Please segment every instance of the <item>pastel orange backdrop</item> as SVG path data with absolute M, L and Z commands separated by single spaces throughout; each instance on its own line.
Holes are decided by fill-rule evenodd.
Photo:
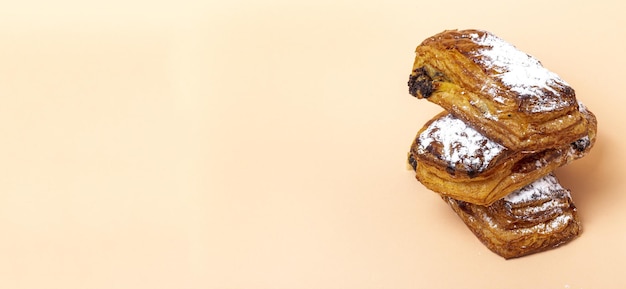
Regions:
M 624 288 L 626 281 L 620 276 L 626 264 L 626 226 L 623 131 L 625 120 L 621 90 L 626 65 L 623 5 L 620 1 L 445 1 L 185 1 L 109 1 L 97 4 L 65 0 L 48 2 L 24 1 L 2 5 L 0 12 L 0 220 L 0 288 L 512 288 Z M 581 237 L 556 250 L 506 261 L 487 250 L 437 195 L 424 188 L 405 167 L 406 152 L 417 130 L 441 108 L 409 96 L 406 85 L 416 45 L 430 35 L 452 28 L 477 28 L 489 30 L 536 57 L 573 86 L 579 99 L 598 116 L 599 125 L 598 143 L 587 157 L 556 171 L 562 183 L 571 190 L 584 226 Z

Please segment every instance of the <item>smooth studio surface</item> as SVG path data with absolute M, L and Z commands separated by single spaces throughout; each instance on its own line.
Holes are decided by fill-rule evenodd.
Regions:
M 113 1 L 91 5 L 78 1 L 25 1 L 0 8 L 0 230 L 0 288 L 259 288 L 625 288 L 622 268 L 626 268 L 626 186 L 623 83 L 626 64 L 622 2 L 538 1 L 511 3 L 504 1 L 241 1 Z M 406 154 L 418 128 L 442 109 L 431 103 L 409 96 L 407 84 L 416 45 L 433 34 L 453 28 L 476 28 L 488 30 L 536 57 L 574 87 L 578 98 L 598 117 L 598 141 L 588 156 L 556 171 L 562 184 L 570 189 L 584 226 L 581 237 L 558 249 L 506 262 L 483 246 L 438 195 L 425 189 L 405 167 Z

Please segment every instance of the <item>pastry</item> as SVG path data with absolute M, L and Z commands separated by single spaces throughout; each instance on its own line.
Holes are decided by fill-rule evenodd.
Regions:
M 569 191 L 561 186 L 553 174 L 550 174 L 508 195 L 489 206 L 482 206 L 458 200 L 448 197 L 443 198 L 484 245 L 497 254 L 507 259 L 519 257 L 557 247 L 575 238 L 582 231 L 575 206 L 571 199 Z
M 473 125 L 476 129 L 496 142 L 513 151 L 539 151 L 573 142 L 585 136 L 587 132 L 587 122 L 579 111 L 574 90 L 556 74 L 544 68 L 538 60 L 520 51 L 512 45 L 488 32 L 477 30 L 451 30 L 442 32 L 423 41 L 416 49 L 416 56 L 409 80 L 409 93 L 418 98 L 424 98 L 441 106 L 455 117 Z
M 416 137 L 409 152 L 408 162 L 416 170 L 416 178 L 428 188 L 442 195 L 480 205 L 488 205 L 516 190 L 551 172 L 555 169 L 587 154 L 595 142 L 596 128 L 596 117 L 581 104 L 580 109 L 588 123 L 586 135 L 572 142 L 537 152 L 512 151 L 485 136 L 466 123 L 446 112 L 439 114 L 425 124 Z
M 435 116 L 418 131 L 408 154 L 408 163 L 415 171 L 415 176 L 424 186 L 441 195 L 474 234 L 492 251 L 507 259 L 519 257 L 557 247 L 576 237 L 581 231 L 580 222 L 569 192 L 560 185 L 552 172 L 557 168 L 587 155 L 596 141 L 597 121 L 595 115 L 577 100 L 573 89 L 556 74 L 544 68 L 539 61 L 489 32 L 477 30 L 454 30 L 443 32 L 425 40 L 416 48 L 416 56 L 408 82 L 410 94 L 418 98 L 425 98 L 446 110 Z

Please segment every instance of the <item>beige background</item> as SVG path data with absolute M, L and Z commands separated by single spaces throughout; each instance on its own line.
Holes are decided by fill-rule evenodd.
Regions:
M 625 288 L 626 243 L 625 176 L 623 85 L 626 64 L 623 1 L 379 1 L 318 0 L 314 1 L 109 1 L 99 4 L 64 1 L 13 1 L 0 6 L 0 261 L 0 288 L 621 288 Z M 562 183 L 571 189 L 585 228 L 582 237 L 557 250 L 509 261 L 490 253 L 436 195 L 422 187 L 405 168 L 405 154 L 416 131 L 440 108 L 409 96 L 406 86 L 416 44 L 428 36 L 450 28 L 481 28 L 491 31 L 533 55 L 568 81 L 599 120 L 598 142 L 589 156 L 557 171 Z

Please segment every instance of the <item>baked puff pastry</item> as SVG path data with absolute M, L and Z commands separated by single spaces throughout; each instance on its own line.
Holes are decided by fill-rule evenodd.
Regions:
M 441 195 L 469 228 L 489 249 L 507 259 L 523 256 L 556 247 L 576 237 L 581 231 L 576 211 L 568 190 L 564 189 L 553 174 L 553 170 L 587 154 L 596 142 L 597 121 L 595 115 L 576 100 L 574 90 L 556 74 L 544 68 L 539 61 L 489 32 L 477 30 L 453 30 L 440 33 L 423 41 L 416 49 L 416 56 L 408 84 L 410 93 L 417 98 L 425 98 L 446 110 L 428 121 L 418 132 L 408 154 L 408 162 L 415 171 L 415 176 L 424 186 Z
M 424 98 L 439 105 L 456 117 L 466 122 L 473 124 L 476 129 L 496 142 L 513 151 L 540 151 L 566 143 L 570 143 L 585 136 L 587 123 L 583 115 L 579 112 L 574 90 L 556 74 L 544 68 L 538 60 L 519 50 L 507 42 L 488 32 L 479 30 L 450 30 L 433 36 L 423 41 L 416 49 L 416 55 L 409 81 L 409 93 L 418 98 Z
M 557 168 L 586 155 L 595 144 L 597 123 L 594 115 L 581 104 L 580 109 L 588 123 L 586 135 L 572 142 L 538 152 L 513 151 L 483 135 L 468 124 L 446 112 L 439 114 L 424 125 L 415 138 L 408 155 L 408 162 L 416 172 L 416 178 L 426 187 L 444 196 L 480 205 L 489 205 L 512 192 L 550 173 Z
M 553 174 L 550 174 L 510 194 L 489 206 L 482 206 L 458 200 L 448 197 L 443 198 L 484 245 L 497 254 L 507 259 L 524 256 L 557 247 L 575 238 L 581 231 L 581 226 L 575 206 L 570 196 L 570 192 L 561 186 Z

